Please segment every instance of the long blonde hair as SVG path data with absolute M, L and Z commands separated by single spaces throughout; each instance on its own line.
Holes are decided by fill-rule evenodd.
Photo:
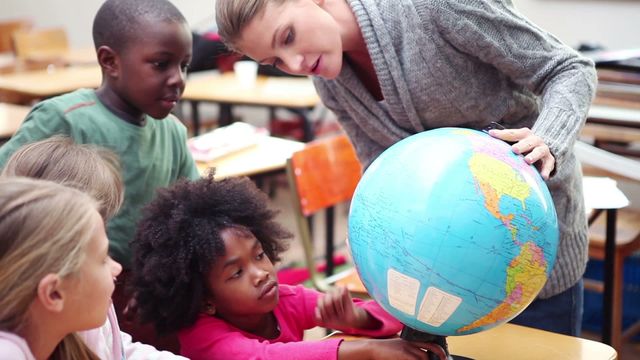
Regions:
M 227 47 L 233 51 L 240 52 L 235 46 L 245 26 L 253 20 L 257 16 L 261 14 L 269 2 L 277 5 L 293 0 L 216 0 L 215 7 L 216 21 L 219 35 Z
M 85 256 L 85 249 L 92 236 L 95 223 L 94 213 L 98 208 L 97 202 L 88 195 L 78 190 L 48 181 L 16 177 L 0 178 L 0 330 L 16 333 L 20 332 L 28 321 L 28 310 L 36 295 L 39 282 L 46 274 L 54 273 L 64 278 L 77 272 Z M 75 334 L 69 334 L 58 346 L 52 355 L 51 359 L 98 359 Z
M 20 147 L 8 160 L 0 175 L 5 176 L 22 176 L 49 180 L 71 186 L 87 193 L 96 199 L 100 205 L 99 212 L 106 221 L 114 216 L 119 210 L 124 198 L 124 188 L 118 156 L 110 150 L 92 144 L 77 144 L 70 137 L 58 135 Z

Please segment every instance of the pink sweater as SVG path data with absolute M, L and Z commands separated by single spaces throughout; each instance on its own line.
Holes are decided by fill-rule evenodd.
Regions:
M 243 331 L 218 318 L 201 314 L 193 326 L 179 332 L 179 338 L 183 355 L 193 360 L 205 359 L 209 360 L 216 359 L 232 360 L 237 359 L 265 360 L 272 359 L 303 360 L 336 360 L 341 339 L 332 339 L 320 341 L 302 341 L 304 330 L 318 326 L 315 320 L 314 313 L 317 301 L 322 293 L 299 286 L 279 285 L 280 298 L 274 313 L 280 327 L 280 336 L 275 339 L 265 339 Z M 374 337 L 384 337 L 393 335 L 402 329 L 402 324 L 393 318 L 373 301 L 364 301 L 354 298 L 354 303 L 365 310 L 382 323 L 381 328 L 374 330 L 352 329 L 344 332 Z

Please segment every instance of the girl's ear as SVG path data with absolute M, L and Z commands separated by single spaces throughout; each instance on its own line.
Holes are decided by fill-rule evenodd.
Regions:
M 117 53 L 113 49 L 108 46 L 100 46 L 97 50 L 97 58 L 100 65 L 104 73 L 108 76 L 116 79 L 119 75 L 119 58 Z
M 54 312 L 61 312 L 64 307 L 64 293 L 61 289 L 61 285 L 62 279 L 56 274 L 48 274 L 40 280 L 37 289 L 37 299 L 45 309 Z

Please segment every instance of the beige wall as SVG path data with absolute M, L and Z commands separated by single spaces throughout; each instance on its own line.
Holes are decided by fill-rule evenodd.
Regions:
M 636 0 L 513 0 L 517 8 L 531 20 L 542 28 L 548 30 L 569 45 L 575 47 L 582 42 L 598 43 L 610 49 L 633 48 L 640 48 L 640 1 Z
M 93 17 L 102 3 L 102 0 L 0 0 L 2 3 L 0 13 L 0 19 L 27 17 L 32 19 L 35 24 L 40 27 L 65 26 L 72 46 L 80 47 L 92 45 L 91 30 Z M 171 0 L 185 16 L 192 27 L 202 28 L 203 24 L 209 22 L 213 23 L 214 0 Z

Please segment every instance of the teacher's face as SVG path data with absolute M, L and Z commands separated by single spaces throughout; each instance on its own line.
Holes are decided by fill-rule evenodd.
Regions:
M 261 14 L 257 15 L 244 29 L 239 40 L 236 45 L 245 54 L 262 64 L 272 65 L 285 72 L 296 75 L 310 75 L 333 79 L 339 75 L 342 65 L 342 44 L 339 26 L 332 16 L 313 0 L 295 0 L 277 4 L 269 3 Z

